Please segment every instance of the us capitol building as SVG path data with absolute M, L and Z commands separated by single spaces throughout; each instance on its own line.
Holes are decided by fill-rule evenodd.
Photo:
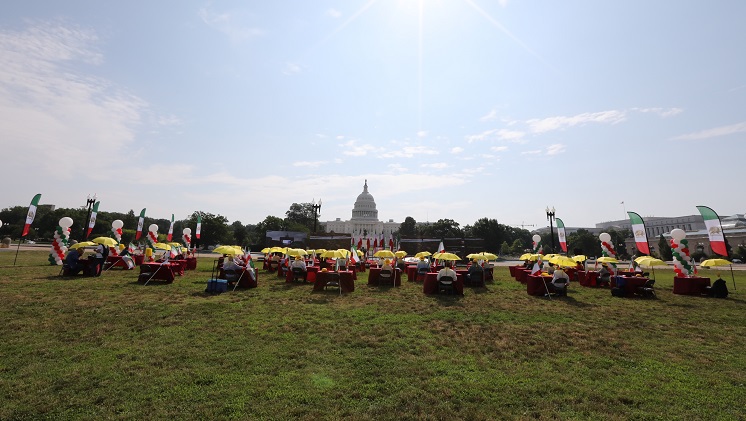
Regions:
M 387 222 L 378 221 L 378 212 L 374 198 L 368 191 L 367 179 L 362 192 L 358 196 L 354 204 L 352 211 L 352 216 L 350 220 L 344 221 L 339 218 L 333 221 L 326 221 L 326 232 L 343 233 L 348 233 L 357 238 L 366 233 L 369 238 L 375 235 L 381 236 L 382 233 L 387 241 L 390 234 L 398 231 L 401 224 L 396 222 L 391 219 Z

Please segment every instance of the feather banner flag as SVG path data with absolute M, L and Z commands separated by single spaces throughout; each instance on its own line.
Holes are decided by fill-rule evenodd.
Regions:
M 135 240 L 139 240 L 142 234 L 142 230 L 143 228 L 146 209 L 147 208 L 143 208 L 139 216 L 138 220 L 138 224 L 137 226 Z
M 562 220 L 558 218 L 555 218 L 555 219 L 557 226 L 557 230 L 559 241 L 562 251 L 566 253 L 568 251 L 567 246 L 566 233 L 564 224 Z
M 201 235 L 201 216 L 198 212 L 197 219 L 196 232 L 195 234 L 197 239 L 199 240 Z
M 21 237 L 25 237 L 29 232 L 30 227 L 33 222 L 36 215 L 37 208 L 42 194 L 36 194 L 33 198 L 28 209 L 27 216 Z
M 174 224 L 174 214 L 172 214 L 172 216 L 168 232 L 167 237 L 167 241 L 170 242 L 172 241 L 173 232 Z
M 642 253 L 646 255 L 650 255 L 649 246 L 645 227 L 644 222 L 640 215 L 634 212 L 627 212 L 630 218 L 630 222 L 632 231 L 635 241 L 637 249 Z
M 711 249 L 716 253 L 723 256 L 729 256 L 725 242 L 725 238 L 719 217 L 714 210 L 706 206 L 696 206 L 704 220 L 708 234 Z
M 93 206 L 89 221 L 89 222 L 86 234 L 87 239 L 90 235 L 95 225 L 96 220 L 100 201 L 96 201 Z

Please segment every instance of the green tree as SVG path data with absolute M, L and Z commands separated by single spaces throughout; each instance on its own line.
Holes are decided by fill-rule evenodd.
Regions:
M 577 231 L 570 234 L 567 237 L 568 246 L 572 248 L 574 254 L 582 254 L 593 257 L 594 256 L 601 256 L 601 251 L 600 242 L 596 236 L 585 229 L 578 229 Z
M 512 244 L 511 249 L 511 254 L 518 256 L 519 256 L 524 253 L 524 251 L 527 247 L 525 242 L 520 239 L 515 239 Z
M 206 246 L 220 244 L 229 244 L 234 242 L 233 237 L 228 225 L 228 221 L 226 217 L 220 215 L 216 215 L 206 212 L 200 212 L 201 216 L 201 238 L 196 240 L 196 233 L 193 229 L 192 237 L 193 236 L 200 246 Z M 196 227 L 197 219 L 197 212 L 194 212 L 189 219 L 189 226 Z
M 266 217 L 263 221 L 257 224 L 254 230 L 254 235 L 257 240 L 255 244 L 262 248 L 266 247 L 266 231 L 279 231 L 283 229 L 284 223 L 283 219 L 272 215 Z
M 659 238 L 658 248 L 662 260 L 669 261 L 673 259 L 673 255 L 671 247 L 662 234 L 661 234 Z
M 238 245 L 244 246 L 247 245 L 248 236 L 248 232 L 245 226 L 239 221 L 234 221 L 230 227 L 231 230 L 236 243 Z
M 399 229 L 399 233 L 401 237 L 408 238 L 413 238 L 417 236 L 417 228 L 415 219 L 410 216 L 407 216 L 404 221 L 401 225 Z
M 456 238 L 463 237 L 462 231 L 459 227 L 459 223 L 450 219 L 441 219 L 430 225 L 425 227 L 422 234 L 425 236 L 436 238 Z
M 506 237 L 504 227 L 498 223 L 499 222 L 495 219 L 482 218 L 477 220 L 469 230 L 471 236 L 484 239 L 485 248 L 489 251 L 496 252 L 500 247 L 501 243 L 506 242 Z
M 507 241 L 504 241 L 501 246 L 500 249 L 500 254 L 503 255 L 507 255 L 511 254 L 511 248 Z
M 288 211 L 286 211 L 286 224 L 289 230 L 296 231 L 309 232 L 313 230 L 315 218 L 314 211 L 312 203 L 293 203 L 290 207 Z

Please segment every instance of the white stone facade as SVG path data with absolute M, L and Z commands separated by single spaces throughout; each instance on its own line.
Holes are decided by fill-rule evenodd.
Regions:
M 364 185 L 363 192 L 359 194 L 354 204 L 351 219 L 345 221 L 340 218 L 336 218 L 336 220 L 325 222 L 327 232 L 342 233 L 350 233 L 356 238 L 362 237 L 363 233 L 367 233 L 367 237 L 373 237 L 374 235 L 383 236 L 388 241 L 389 235 L 399 230 L 401 224 L 392 220 L 387 222 L 379 221 L 378 216 L 378 212 L 374 198 L 368 191 L 367 179 Z

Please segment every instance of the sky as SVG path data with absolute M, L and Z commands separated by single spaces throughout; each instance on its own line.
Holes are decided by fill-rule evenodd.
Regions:
M 320 220 L 347 219 L 366 179 L 382 220 L 402 222 L 409 215 L 419 222 L 453 219 L 464 227 L 485 216 L 507 225 L 539 228 L 548 225 L 545 209 L 552 206 L 567 227 L 592 226 L 599 222 L 624 219 L 628 210 L 647 216 L 696 215 L 696 205 L 709 205 L 722 216 L 746 212 L 741 188 L 746 147 L 746 24 L 746 2 L 670 0 L 644 1 L 421 0 L 133 1 L 122 2 L 37 0 L 4 4 L 0 20 L 0 192 L 0 208 L 28 204 L 35 193 L 42 193 L 41 202 L 63 207 L 85 206 L 87 196 L 96 193 L 102 211 L 147 210 L 147 217 L 184 219 L 196 209 L 254 225 L 269 215 L 283 217 L 291 204 L 322 200 Z

